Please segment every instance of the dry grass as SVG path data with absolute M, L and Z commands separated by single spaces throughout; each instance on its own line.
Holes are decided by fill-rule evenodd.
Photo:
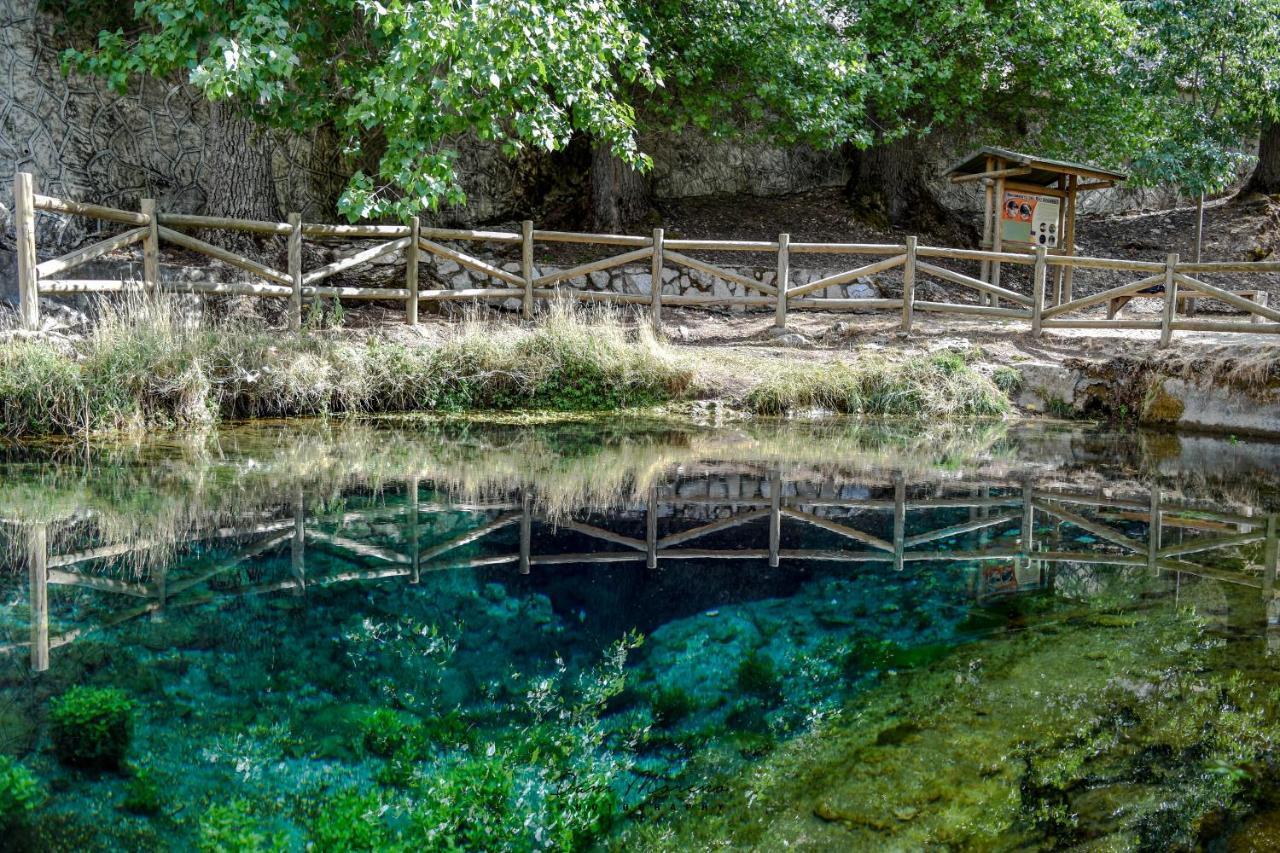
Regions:
M 959 418 L 1001 416 L 1009 412 L 1011 402 L 994 382 L 971 368 L 961 354 L 945 352 L 893 360 L 877 355 L 862 356 L 850 363 L 839 361 L 830 364 L 777 367 L 747 394 L 745 402 L 750 410 L 759 414 L 782 414 L 810 410 L 832 411 L 843 414 L 920 418 Z
M 92 334 L 69 349 L 38 338 L 0 341 L 0 433 L 14 435 L 138 431 L 158 426 L 203 426 L 225 418 L 325 415 L 337 412 L 364 412 L 542 408 L 555 410 L 598 411 L 660 403 L 683 392 L 692 375 L 642 323 L 633 328 L 620 313 L 597 310 L 576 312 L 566 305 L 556 305 L 533 325 L 486 323 L 472 317 L 437 347 L 414 347 L 374 340 L 362 342 L 337 334 L 291 335 L 232 320 L 214 324 L 183 315 L 171 300 L 134 299 L 119 307 L 103 302 Z

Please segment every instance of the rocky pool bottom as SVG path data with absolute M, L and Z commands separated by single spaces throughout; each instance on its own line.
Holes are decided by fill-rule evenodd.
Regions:
M 665 424 L 581 424 L 527 428 L 466 425 L 274 425 L 208 438 L 102 450 L 9 448 L 0 463 L 0 818 L 6 850 L 204 849 L 900 849 L 1262 849 L 1279 824 L 1280 610 L 1275 594 L 1278 449 L 1265 444 L 978 425 L 948 429 L 842 423 L 709 430 Z

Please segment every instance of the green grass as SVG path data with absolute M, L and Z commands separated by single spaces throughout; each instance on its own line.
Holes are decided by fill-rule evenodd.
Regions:
M 824 410 L 847 414 L 929 418 L 998 416 L 1009 412 L 1010 404 L 1004 392 L 990 379 L 975 371 L 960 354 L 946 352 L 897 360 L 878 355 L 862 356 L 850 363 L 838 362 L 827 365 L 793 365 L 778 369 L 749 391 L 745 400 L 747 408 L 757 414 L 779 415 L 808 410 Z
M 642 324 L 634 331 L 617 314 L 604 311 L 574 311 L 558 304 L 533 326 L 466 321 L 438 346 L 414 346 L 328 334 L 292 335 L 239 323 L 205 324 L 188 320 L 163 301 L 131 303 L 118 310 L 104 304 L 94 333 L 68 350 L 45 341 L 17 340 L 0 344 L 0 433 L 11 435 L 95 433 L 210 424 L 222 419 L 322 415 L 342 412 L 440 411 L 541 409 L 565 411 L 602 411 L 657 404 L 679 395 L 693 376 Z

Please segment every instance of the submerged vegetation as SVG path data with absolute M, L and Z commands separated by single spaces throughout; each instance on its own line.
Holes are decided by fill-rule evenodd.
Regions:
M 103 303 L 101 318 L 85 341 L 59 346 L 48 342 L 19 340 L 0 344 L 0 431 L 11 435 L 66 434 L 208 424 L 227 418 L 304 416 L 337 413 L 537 408 L 573 411 L 607 410 L 656 404 L 675 397 L 687 387 L 692 374 L 642 324 L 632 331 L 619 315 L 605 311 L 578 311 L 558 304 L 529 328 L 467 321 L 438 346 L 409 346 L 374 339 L 366 342 L 323 335 L 281 335 L 233 320 L 209 324 L 185 318 L 169 300 L 113 306 Z

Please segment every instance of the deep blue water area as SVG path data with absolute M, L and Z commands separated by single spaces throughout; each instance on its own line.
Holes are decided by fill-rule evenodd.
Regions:
M 640 421 L 523 426 L 393 421 L 272 423 L 128 444 L 0 446 L 0 825 L 5 850 L 761 849 L 1185 849 L 1240 844 L 1278 826 L 1280 600 L 1275 593 L 1280 446 L 1229 439 L 995 424 L 940 426 L 838 422 L 703 427 Z

